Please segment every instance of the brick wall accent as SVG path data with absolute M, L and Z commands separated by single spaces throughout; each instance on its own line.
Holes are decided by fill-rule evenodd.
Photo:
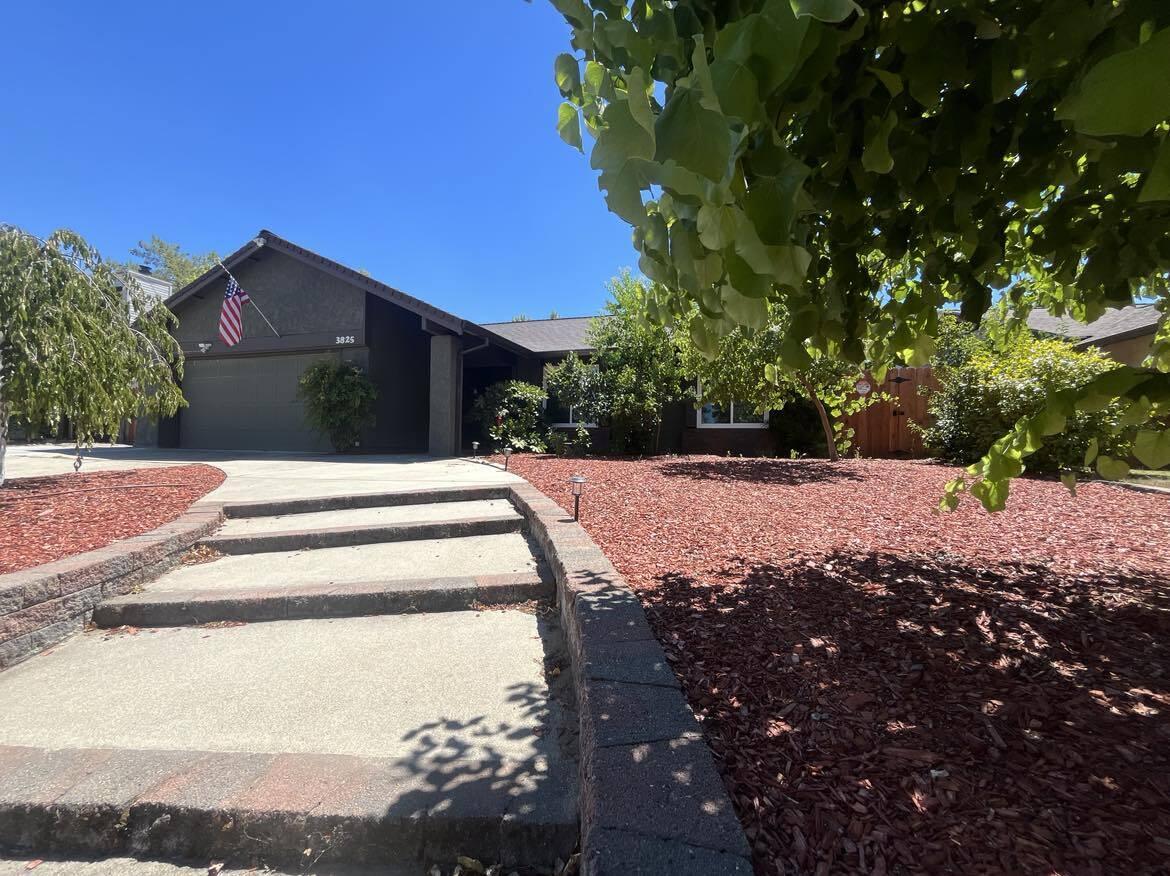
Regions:
M 179 555 L 199 539 L 215 530 L 223 519 L 220 506 L 212 503 L 199 503 L 181 517 L 150 532 L 116 542 L 99 549 L 22 571 L 0 575 L 0 669 L 4 669 L 53 645 L 83 628 L 92 616 L 94 607 L 104 599 L 130 592 L 136 585 L 158 576 L 178 563 Z
M 556 579 L 559 610 L 569 649 L 580 720 L 582 868 L 583 876 L 613 876 L 634 873 L 668 873 L 674 876 L 751 876 L 749 846 L 697 722 L 632 590 L 582 527 L 536 488 L 526 483 L 512 486 L 511 500 L 526 520 Z

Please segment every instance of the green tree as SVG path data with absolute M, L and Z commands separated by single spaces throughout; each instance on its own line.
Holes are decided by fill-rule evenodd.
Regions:
M 188 284 L 217 263 L 218 257 L 214 251 L 201 254 L 185 253 L 178 244 L 167 242 L 154 234 L 149 241 L 143 241 L 129 251 L 135 261 L 126 267 L 134 268 L 141 263 L 151 269 L 153 275 L 170 282 L 178 289 Z
M 854 388 L 864 369 L 814 350 L 810 351 L 810 363 L 802 369 L 777 369 L 786 332 L 786 317 L 778 306 L 771 306 L 768 322 L 763 329 L 755 331 L 738 326 L 718 341 L 716 354 L 712 357 L 697 345 L 689 334 L 675 333 L 684 371 L 699 378 L 700 402 L 747 402 L 760 411 L 778 411 L 797 399 L 805 399 L 813 406 L 824 432 L 826 453 L 833 462 L 852 445 L 853 432 L 846 424 L 846 417 L 888 397 L 883 392 L 859 396 Z
M 560 403 L 575 406 L 582 420 L 609 423 L 613 447 L 620 452 L 657 452 L 660 440 L 663 407 L 691 397 L 687 386 L 690 378 L 682 365 L 669 327 L 645 320 L 646 300 L 652 293 L 650 285 L 635 278 L 627 271 L 609 283 L 610 299 L 605 306 L 605 318 L 593 320 L 587 337 L 595 351 L 588 365 L 574 355 L 550 370 L 547 379 Z
M 991 308 L 996 290 L 1016 323 L 1033 303 L 1086 321 L 1141 294 L 1167 303 L 1170 256 L 1170 5 L 1160 0 L 975 0 L 963 1 L 849 0 L 551 0 L 571 26 L 573 53 L 557 57 L 554 76 L 562 96 L 557 129 L 568 143 L 582 149 L 581 123 L 596 140 L 589 155 L 610 210 L 632 225 L 641 270 L 664 290 L 648 313 L 658 320 L 689 318 L 696 343 L 711 355 L 732 326 L 762 326 L 768 301 L 779 302 L 791 316 L 780 361 L 785 369 L 805 369 L 809 349 L 852 362 L 926 364 L 933 352 L 940 308 L 953 301 L 974 324 Z M 1146 465 L 1170 463 L 1170 434 L 1159 421 L 1170 409 L 1170 326 L 1160 333 L 1150 369 L 1117 368 L 1073 393 L 1055 393 L 1042 411 L 995 444 L 963 484 L 951 483 L 951 500 L 968 487 L 991 509 L 1004 507 L 1009 481 L 1073 413 L 1105 396 L 1145 410 L 1150 424 L 1134 450 Z M 902 283 L 887 282 L 892 267 L 901 265 Z
M 305 401 L 308 421 L 320 432 L 328 437 L 333 448 L 339 452 L 345 452 L 359 445 L 362 431 L 375 423 L 374 405 L 378 395 L 377 389 L 363 369 L 352 363 L 329 361 L 319 361 L 308 367 L 299 378 L 298 389 L 300 397 Z
M 4 479 L 4 459 L 9 418 L 17 416 L 34 428 L 67 416 L 79 447 L 117 433 L 123 421 L 134 416 L 169 416 L 185 405 L 177 381 L 182 375 L 182 350 L 169 332 L 176 318 L 130 279 L 122 282 L 120 266 L 106 261 L 78 234 L 62 229 L 43 240 L 11 225 L 0 225 L 0 485 Z

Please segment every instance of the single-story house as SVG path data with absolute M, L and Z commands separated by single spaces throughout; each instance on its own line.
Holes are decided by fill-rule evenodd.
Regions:
M 1072 341 L 1077 348 L 1096 347 L 1123 364 L 1138 366 L 1148 355 L 1163 314 L 1152 304 L 1145 303 L 1109 309 L 1099 318 L 1089 323 L 1081 323 L 1067 316 L 1057 317 L 1042 308 L 1035 308 L 1030 312 L 1027 322 L 1030 329 L 1038 334 L 1059 337 Z
M 243 337 L 232 347 L 219 338 L 219 318 L 228 279 L 223 267 L 214 267 L 166 299 L 179 321 L 175 333 L 186 357 L 182 388 L 189 406 L 152 428 L 138 428 L 139 443 L 196 449 L 326 451 L 329 443 L 308 424 L 296 386 L 308 365 L 325 358 L 360 365 L 378 387 L 375 424 L 362 439 L 361 451 L 459 455 L 479 436 L 467 418 L 475 397 L 491 384 L 511 377 L 541 384 L 546 366 L 573 351 L 587 354 L 590 317 L 477 324 L 448 313 L 362 273 L 299 246 L 265 229 L 222 261 L 271 324 L 271 328 L 250 303 L 244 306 Z M 765 421 L 714 405 L 697 412 L 691 404 L 680 404 L 667 411 L 661 447 L 670 450 L 750 453 L 768 449 Z M 574 414 L 553 404 L 547 410 L 551 424 L 575 426 Z M 605 429 L 594 429 L 596 443 L 605 446 Z

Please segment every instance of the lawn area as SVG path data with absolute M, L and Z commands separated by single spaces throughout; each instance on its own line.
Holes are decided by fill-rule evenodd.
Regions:
M 1093 483 L 1082 485 L 1075 500 L 1058 482 L 1025 479 L 1015 484 L 1007 512 L 990 516 L 969 499 L 951 516 L 932 513 L 951 468 L 928 463 L 879 460 L 761 460 L 687 456 L 646 460 L 577 460 L 514 455 L 511 467 L 560 503 L 571 507 L 566 480 L 574 472 L 588 476 L 581 522 L 635 588 L 703 726 L 755 852 L 756 873 L 1164 873 L 1170 844 L 1170 498 Z
M 112 542 L 147 532 L 179 517 L 188 506 L 220 485 L 225 477 L 222 471 L 206 464 L 189 465 L 10 479 L 0 489 L 0 574 L 13 572 L 102 547 Z

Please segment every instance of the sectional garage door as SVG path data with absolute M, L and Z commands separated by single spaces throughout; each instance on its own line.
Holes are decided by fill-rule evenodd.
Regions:
M 297 398 L 297 382 L 304 370 L 314 361 L 338 357 L 330 352 L 291 355 L 230 357 L 221 359 L 187 359 L 182 388 L 189 406 L 180 412 L 180 443 L 183 448 L 206 449 L 328 451 L 328 442 L 305 423 L 303 403 Z

